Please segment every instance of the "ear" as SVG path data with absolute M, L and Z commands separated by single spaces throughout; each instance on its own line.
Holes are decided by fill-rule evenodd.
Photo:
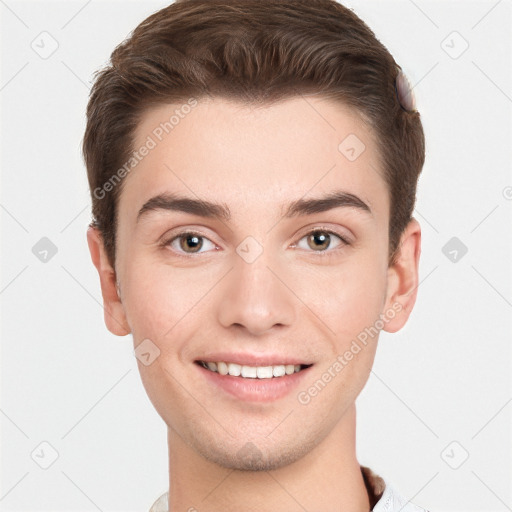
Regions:
M 392 333 L 401 329 L 407 321 L 414 306 L 416 300 L 418 284 L 418 275 L 419 261 L 421 250 L 421 229 L 417 220 L 413 218 L 409 223 L 401 236 L 396 262 L 388 268 L 388 275 L 387 294 L 385 306 L 383 313 L 387 320 L 382 330 Z M 390 315 L 393 310 L 394 316 Z
M 87 239 L 90 252 L 93 263 L 97 270 L 99 275 L 103 299 L 104 319 L 106 325 L 109 331 L 114 334 L 120 336 L 124 336 L 132 332 L 127 321 L 122 303 L 117 291 L 115 271 L 109 263 L 100 231 L 96 227 L 90 226 L 87 231 Z

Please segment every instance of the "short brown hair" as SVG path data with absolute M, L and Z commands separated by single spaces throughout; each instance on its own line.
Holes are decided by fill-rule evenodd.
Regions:
M 333 0 L 179 0 L 148 17 L 113 51 L 109 65 L 97 73 L 87 108 L 87 124 L 83 142 L 83 151 L 92 199 L 92 224 L 100 230 L 110 263 L 115 266 L 117 205 L 124 181 L 115 186 L 105 187 L 128 160 L 133 149 L 134 134 L 147 106 L 209 96 L 265 104 L 311 92 L 327 98 L 335 99 L 353 108 L 370 127 L 376 136 L 383 175 L 390 192 L 389 263 L 395 261 L 402 232 L 411 220 L 416 198 L 416 186 L 425 158 L 425 140 L 419 113 L 415 110 L 405 110 L 398 101 L 395 83 L 401 68 L 368 26 L 351 10 Z

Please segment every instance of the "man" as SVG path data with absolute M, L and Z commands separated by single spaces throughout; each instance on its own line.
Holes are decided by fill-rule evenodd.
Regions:
M 355 401 L 370 375 L 380 330 L 396 332 L 406 323 L 416 299 L 421 238 L 420 226 L 412 216 L 417 182 L 425 158 L 423 129 L 408 84 L 391 55 L 356 14 L 334 1 L 186 0 L 177 2 L 147 18 L 112 54 L 111 63 L 96 79 L 88 106 L 84 150 L 93 204 L 93 220 L 87 234 L 91 255 L 100 277 L 107 329 L 118 336 L 132 334 L 143 386 L 168 429 L 169 489 L 154 504 L 151 511 L 362 511 L 423 511 L 402 498 L 385 480 L 358 463 L 355 451 L 356 417 Z

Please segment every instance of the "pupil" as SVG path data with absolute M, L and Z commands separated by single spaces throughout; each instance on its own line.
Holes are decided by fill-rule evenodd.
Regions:
M 193 251 L 188 251 L 191 245 L 193 250 L 194 249 L 201 248 L 202 244 L 199 237 L 195 235 L 190 235 L 185 237 L 185 242 L 181 244 L 183 249 L 186 251 L 191 252 L 195 252 Z M 188 248 L 184 243 L 188 244 Z
M 330 235 L 327 234 L 322 232 L 318 232 L 309 237 L 316 241 L 320 241 L 321 247 L 322 248 L 328 247 L 330 238 Z M 320 246 L 316 245 L 312 248 L 317 248 Z

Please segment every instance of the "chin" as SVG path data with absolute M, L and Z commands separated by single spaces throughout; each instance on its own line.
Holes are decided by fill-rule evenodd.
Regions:
M 305 455 L 313 448 L 315 443 L 310 443 L 300 442 L 297 438 L 297 444 L 292 446 L 288 445 L 285 446 L 272 444 L 267 441 L 264 446 L 258 446 L 258 441 L 241 441 L 241 446 L 227 445 L 222 445 L 196 446 L 196 451 L 204 458 L 217 465 L 231 470 L 255 472 L 276 470 L 289 465 L 300 459 Z

